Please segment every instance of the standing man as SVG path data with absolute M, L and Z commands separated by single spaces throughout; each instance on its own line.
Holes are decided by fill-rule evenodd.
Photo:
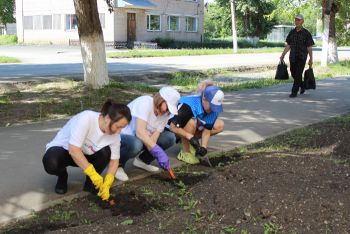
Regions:
M 286 39 L 287 44 L 279 60 L 284 60 L 285 55 L 290 49 L 289 61 L 290 59 L 290 68 L 291 74 L 294 80 L 293 86 L 289 97 L 292 98 L 296 97 L 300 88 L 300 94 L 303 94 L 305 92 L 304 85 L 302 79 L 303 73 L 307 58 L 307 55 L 309 55 L 309 60 L 308 65 L 311 67 L 313 63 L 312 48 L 314 44 L 312 37 L 310 32 L 303 27 L 304 19 L 303 15 L 299 14 L 295 16 L 295 29 L 291 30 Z

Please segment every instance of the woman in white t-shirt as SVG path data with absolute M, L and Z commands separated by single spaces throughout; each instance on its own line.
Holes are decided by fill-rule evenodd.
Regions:
M 109 99 L 104 104 L 100 112 L 86 110 L 72 117 L 57 134 L 53 140 L 46 145 L 46 151 L 43 160 L 44 167 L 47 173 L 58 176 L 55 192 L 59 194 L 63 194 L 67 192 L 67 182 L 68 176 L 66 166 L 80 167 L 87 176 L 83 190 L 95 193 L 99 192 L 98 195 L 104 200 L 109 199 L 109 190 L 114 181 L 114 176 L 118 168 L 120 155 L 120 133 L 122 129 L 127 126 L 131 119 L 130 109 L 125 104 L 118 104 Z M 108 163 L 108 169 L 104 180 L 100 174 L 106 167 Z
M 123 168 L 128 159 L 134 158 L 133 165 L 148 171 L 154 172 L 159 170 L 159 168 L 149 164 L 155 159 L 157 160 L 159 165 L 166 171 L 169 167 L 169 160 L 165 150 L 175 144 L 175 135 L 169 131 L 164 131 L 165 126 L 170 118 L 170 114 L 177 114 L 177 105 L 181 95 L 173 88 L 169 87 L 162 87 L 160 91 L 153 96 L 142 96 L 137 98 L 127 105 L 131 111 L 132 119 L 129 125 L 121 131 L 121 151 L 120 166 L 116 174 L 116 178 L 123 181 L 127 181 L 128 177 Z

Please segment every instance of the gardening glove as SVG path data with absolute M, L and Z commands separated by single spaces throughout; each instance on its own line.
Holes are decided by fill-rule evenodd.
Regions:
M 111 174 L 109 173 L 105 176 L 104 181 L 104 182 L 100 188 L 99 193 L 98 191 L 98 196 L 101 197 L 102 200 L 108 200 L 110 196 L 110 188 L 112 185 L 115 179 L 115 177 Z
M 199 147 L 199 148 L 196 153 L 200 156 L 202 156 L 202 157 L 206 155 L 207 153 L 207 149 L 203 147 Z
M 158 162 L 159 166 L 163 169 L 167 171 L 170 166 L 170 162 L 168 157 L 166 153 L 160 146 L 156 144 L 150 151 L 151 155 L 155 157 Z
M 194 136 L 189 140 L 189 141 L 192 146 L 194 147 L 196 151 L 200 148 L 200 144 L 198 138 Z
M 97 173 L 93 165 L 91 163 L 84 171 L 85 174 L 90 178 L 96 189 L 98 189 L 102 186 L 103 182 L 103 179 L 101 175 Z

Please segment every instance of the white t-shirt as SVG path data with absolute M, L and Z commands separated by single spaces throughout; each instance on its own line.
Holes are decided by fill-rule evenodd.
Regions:
M 150 134 L 152 134 L 156 131 L 163 132 L 164 128 L 169 120 L 170 115 L 166 114 L 157 117 L 154 113 L 154 108 L 153 97 L 149 96 L 140 96 L 127 105 L 131 111 L 132 119 L 127 127 L 122 130 L 122 134 L 132 135 L 136 135 L 136 119 L 138 118 L 143 120 L 147 122 L 147 129 Z
M 54 146 L 58 146 L 68 150 L 68 145 L 70 144 L 80 148 L 84 154 L 91 155 L 100 150 L 106 146 L 110 146 L 111 152 L 111 159 L 120 159 L 120 134 L 116 134 L 110 135 L 103 133 L 99 127 L 98 119 L 100 114 L 101 113 L 87 110 L 80 113 L 72 117 L 63 127 L 57 134 L 53 140 L 46 145 L 46 150 Z

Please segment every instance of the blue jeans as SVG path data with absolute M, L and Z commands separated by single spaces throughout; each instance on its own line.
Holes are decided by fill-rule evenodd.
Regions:
M 131 135 L 121 134 L 120 160 L 119 161 L 120 167 L 124 167 L 126 163 L 129 159 L 133 158 L 139 155 L 140 161 L 141 159 L 144 163 L 149 164 L 154 160 L 154 158 L 149 152 L 146 147 L 142 142 L 137 136 Z M 169 148 L 175 144 L 176 139 L 175 134 L 169 131 L 165 130 L 160 134 L 160 135 L 157 141 L 157 145 L 158 145 L 163 149 L 165 150 Z

